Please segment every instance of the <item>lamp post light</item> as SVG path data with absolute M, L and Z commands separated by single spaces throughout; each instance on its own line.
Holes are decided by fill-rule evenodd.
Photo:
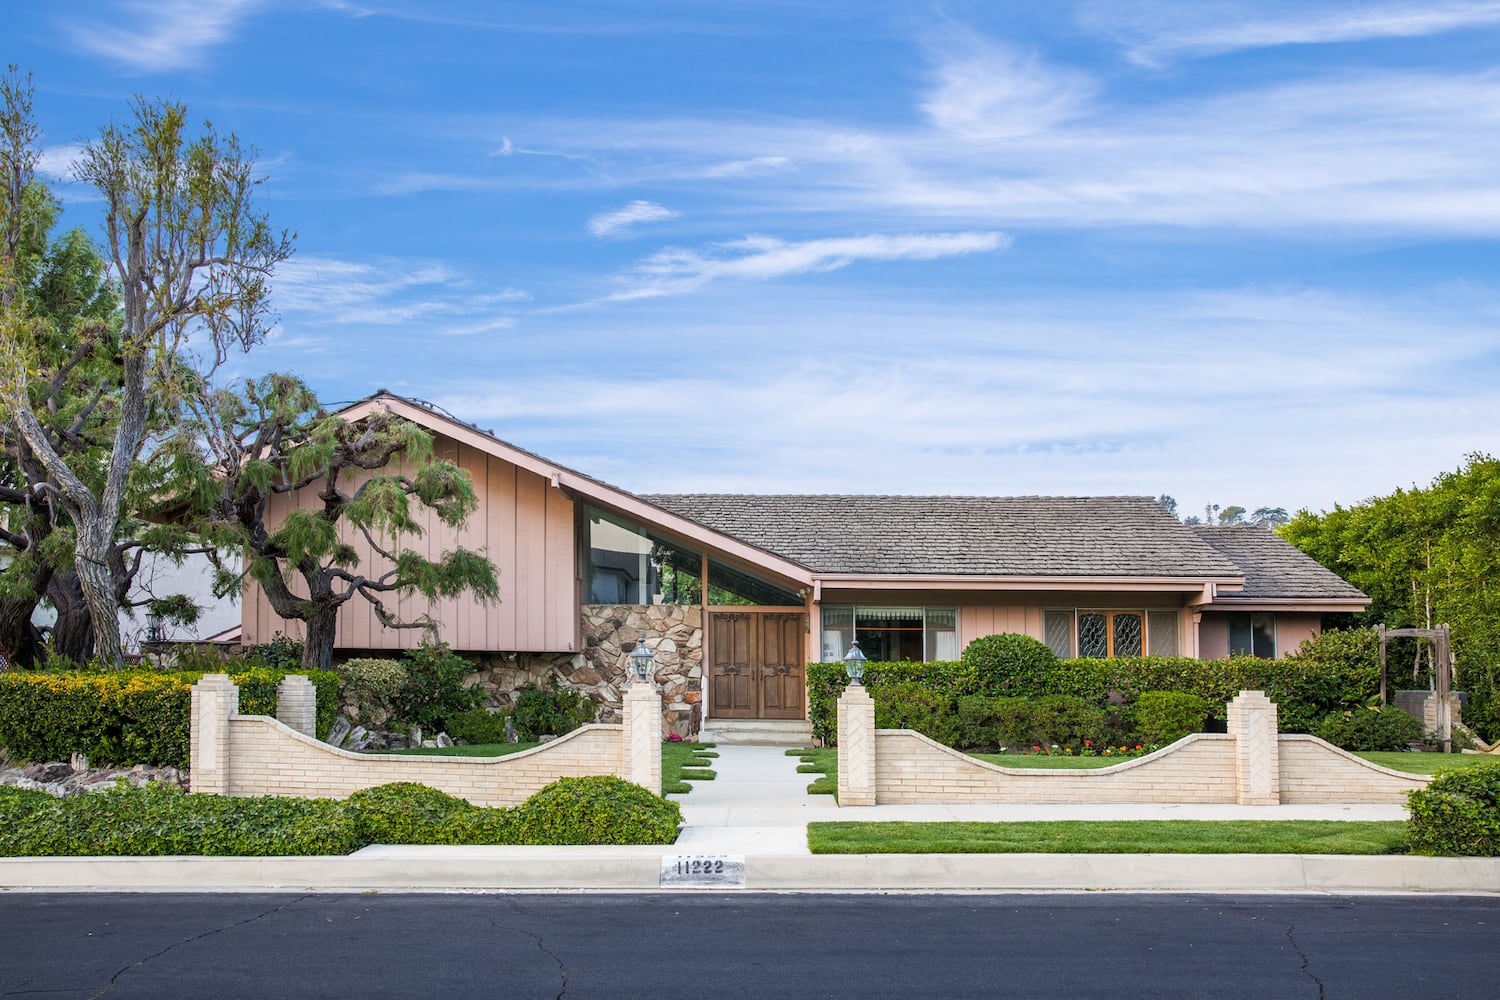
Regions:
M 851 643 L 850 649 L 843 658 L 844 667 L 851 684 L 855 686 L 862 686 L 862 679 L 867 658 L 859 648 L 857 640 Z
M 644 639 L 640 638 L 636 648 L 629 654 L 632 668 L 635 674 L 637 683 L 646 683 L 652 672 L 654 663 L 654 654 L 644 645 Z

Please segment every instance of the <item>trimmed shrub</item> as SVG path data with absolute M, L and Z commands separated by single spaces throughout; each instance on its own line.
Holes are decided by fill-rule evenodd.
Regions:
M 392 707 L 409 681 L 406 668 L 396 660 L 373 658 L 355 658 L 335 666 L 335 671 L 342 680 L 342 692 L 353 701 L 357 719 L 377 725 L 385 721 L 392 713 Z
M 1353 709 L 1328 715 L 1317 729 L 1315 735 L 1343 749 L 1354 751 L 1380 751 L 1405 750 L 1411 742 L 1419 741 L 1424 737 L 1421 722 L 1409 714 L 1397 708 L 1358 707 Z
M 884 684 L 906 681 L 914 682 L 930 691 L 943 692 L 955 697 L 976 693 L 971 680 L 961 677 L 961 666 L 957 661 L 901 662 L 871 662 L 866 665 L 863 683 L 874 697 Z M 806 666 L 808 693 L 809 719 L 815 736 L 827 746 L 836 745 L 836 704 L 848 683 L 842 662 L 813 662 Z
M 27 810 L 18 822 L 0 822 L 0 856 L 213 855 L 238 856 L 276 856 L 350 853 L 363 845 L 357 827 L 341 803 L 326 799 L 244 798 L 184 794 L 177 786 L 151 783 L 135 789 L 123 782 L 114 789 L 43 803 L 16 800 L 13 789 L 0 789 L 0 816 L 13 817 L 18 810 Z
M 1134 706 L 1135 726 L 1141 742 L 1150 745 L 1164 746 L 1173 743 L 1187 735 L 1201 731 L 1210 710 L 1209 702 L 1195 694 L 1173 691 L 1149 691 L 1141 693 Z
M 355 792 L 345 800 L 345 808 L 353 818 L 365 843 L 396 845 L 452 843 L 450 825 L 463 815 L 478 808 L 467 801 L 415 782 L 395 782 Z
M 506 722 L 510 717 L 509 713 L 501 711 L 492 712 L 481 707 L 460 713 L 449 720 L 447 729 L 448 735 L 455 740 L 474 745 L 503 743 L 508 741 L 506 730 Z
M 593 722 L 596 716 L 596 704 L 584 694 L 570 689 L 550 690 L 528 685 L 519 690 L 515 698 L 512 719 L 520 740 L 533 741 L 544 735 L 563 735 L 583 725 Z
M 1407 825 L 1408 845 L 1413 853 L 1428 855 L 1500 857 L 1500 760 L 1451 770 L 1440 770 L 1426 788 L 1408 793 L 1410 816 Z
M 513 810 L 515 844 L 668 844 L 675 840 L 681 820 L 681 806 L 614 776 L 590 776 L 574 778 L 562 778 L 545 787 Z
M 65 760 L 72 752 L 84 752 L 96 763 L 128 766 L 140 763 L 186 768 L 189 762 L 190 688 L 203 674 L 185 671 L 124 670 L 67 672 L 35 671 L 0 673 L 0 743 L 14 759 L 34 761 Z M 229 672 L 240 689 L 240 713 L 275 715 L 278 686 L 286 673 L 230 660 L 220 672 Z M 317 721 L 320 734 L 326 734 L 337 708 L 338 676 L 324 670 L 307 674 L 317 690 Z
M 465 681 L 473 672 L 473 665 L 450 649 L 446 643 L 427 643 L 405 652 L 403 665 L 407 674 L 407 681 L 392 702 L 392 716 L 402 722 L 434 732 L 444 729 L 450 718 L 464 711 L 480 706 L 486 698 L 485 690 L 478 684 L 466 685 Z
M 977 690 L 983 693 L 1028 696 L 1051 693 L 1050 676 L 1057 666 L 1058 660 L 1051 648 L 1037 639 L 1020 634 L 1004 633 L 975 639 L 962 652 L 960 661 L 965 672 L 970 675 Z
M 914 730 L 950 747 L 958 735 L 957 719 L 953 697 L 946 692 L 936 691 L 914 681 L 898 681 L 882 685 L 871 692 L 875 705 L 875 721 L 877 728 Z

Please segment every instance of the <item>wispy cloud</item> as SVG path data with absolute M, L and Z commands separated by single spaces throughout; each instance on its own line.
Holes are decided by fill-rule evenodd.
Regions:
M 60 181 L 67 181 L 72 179 L 71 165 L 82 156 L 83 148 L 78 142 L 45 147 L 41 150 L 36 167 L 38 172 L 50 179 Z
M 949 35 L 936 44 L 935 83 L 921 106 L 936 127 L 966 138 L 995 139 L 1041 132 L 1080 113 L 1097 88 L 1086 74 L 1047 65 L 1037 57 L 965 32 Z
M 755 236 L 711 246 L 708 252 L 670 247 L 647 258 L 620 279 L 627 287 L 608 296 L 608 301 L 626 301 L 689 293 L 718 280 L 761 281 L 799 274 L 835 271 L 858 261 L 926 260 L 997 250 L 1009 245 L 1009 238 L 997 232 L 966 232 L 934 234 L 874 235 L 789 242 L 765 236 Z
M 619 234 L 638 224 L 669 220 L 680 217 L 682 213 L 647 200 L 637 200 L 616 211 L 598 214 L 588 220 L 588 229 L 595 236 L 601 238 Z
M 110 22 L 100 23 L 94 18 L 71 13 L 60 21 L 67 36 L 85 51 L 116 61 L 140 72 L 157 73 L 196 66 L 209 49 L 227 40 L 237 24 L 263 4 L 266 0 L 124 0 L 118 14 Z
M 1084 20 L 1114 31 L 1129 39 L 1131 59 L 1151 66 L 1174 56 L 1203 56 L 1264 47 L 1357 42 L 1388 38 L 1410 38 L 1500 24 L 1500 4 L 1491 0 L 1434 0 L 1430 2 L 1330 7 L 1325 4 L 1298 3 L 1290 6 L 1257 7 L 1257 16 L 1243 18 L 1215 5 L 1161 8 L 1113 3 L 1090 7 Z
M 703 176 L 711 178 L 728 178 L 752 176 L 775 172 L 789 167 L 793 161 L 784 156 L 764 155 L 710 165 L 702 171 Z
M 439 261 L 387 258 L 361 261 L 298 255 L 279 267 L 272 283 L 275 304 L 288 318 L 287 323 L 384 326 L 421 322 L 430 330 L 457 337 L 512 327 L 516 319 L 504 310 L 530 296 L 519 289 L 481 290 L 466 275 Z

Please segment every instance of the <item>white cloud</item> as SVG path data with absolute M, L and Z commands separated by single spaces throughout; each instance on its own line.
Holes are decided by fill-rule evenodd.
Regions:
M 719 280 L 760 281 L 800 274 L 838 270 L 857 261 L 928 260 L 1007 248 L 1010 238 L 996 232 L 965 232 L 957 233 L 894 235 L 873 235 L 790 242 L 760 235 L 714 245 L 709 254 L 693 249 L 669 248 L 647 258 L 620 279 L 628 287 L 607 297 L 609 301 L 625 301 L 688 293 Z
M 510 315 L 496 315 L 496 308 L 530 298 L 527 292 L 509 287 L 498 291 L 477 291 L 468 277 L 441 262 L 417 259 L 383 258 L 361 261 L 299 255 L 280 265 L 272 281 L 274 307 L 304 324 L 360 324 L 382 326 L 419 322 L 451 324 L 440 328 L 446 334 L 459 336 L 512 326 L 515 321 Z
M 938 50 L 934 86 L 923 103 L 923 110 L 938 128 L 966 138 L 1005 138 L 1043 131 L 1080 113 L 1097 88 L 1085 74 L 1047 66 L 1037 57 L 967 34 L 949 38 Z
M 1183 8 L 1180 4 L 1162 10 L 1114 3 L 1091 8 L 1085 19 L 1095 24 L 1115 28 L 1136 39 L 1129 52 L 1134 60 L 1151 65 L 1174 55 L 1203 56 L 1255 48 L 1368 41 L 1373 39 L 1418 37 L 1500 24 L 1500 1 L 1457 2 L 1422 2 L 1334 8 L 1303 3 L 1267 10 L 1263 4 L 1255 8 L 1261 16 L 1246 19 L 1215 5 Z
M 1438 290 L 1401 301 L 1357 298 L 1313 288 L 1246 287 L 1199 293 L 1105 294 L 1063 302 L 1042 297 L 969 308 L 893 295 L 855 308 L 745 293 L 660 335 L 674 345 L 676 365 L 662 367 L 650 339 L 636 340 L 640 369 L 623 360 L 603 375 L 541 367 L 495 381 L 461 380 L 438 399 L 460 417 L 495 427 L 501 437 L 633 490 L 1007 494 L 1173 494 L 1190 513 L 1208 502 L 1326 507 L 1429 479 L 1473 450 L 1500 447 L 1500 402 L 1487 377 L 1498 300 Z M 622 380 L 636 398 L 659 401 L 712 399 L 687 424 L 672 405 L 618 406 Z M 664 326 L 665 310 L 644 320 L 593 331 L 600 338 Z M 725 358 L 710 345 L 754 343 L 756 349 Z
M 765 155 L 729 161 L 712 165 L 703 170 L 703 176 L 714 178 L 728 178 L 752 176 L 775 172 L 789 167 L 793 161 L 784 156 Z
M 196 66 L 207 50 L 227 40 L 238 23 L 263 4 L 265 0 L 125 0 L 114 23 L 99 23 L 93 18 L 71 13 L 63 24 L 66 34 L 85 51 L 114 60 L 142 72 L 160 72 Z
M 41 151 L 36 167 L 39 173 L 53 180 L 68 181 L 72 179 L 72 165 L 83 154 L 83 145 L 75 143 L 44 147 Z
M 588 222 L 588 229 L 595 236 L 601 238 L 618 234 L 638 224 L 668 220 L 680 217 L 682 213 L 653 202 L 642 200 L 636 200 L 618 210 L 593 216 Z

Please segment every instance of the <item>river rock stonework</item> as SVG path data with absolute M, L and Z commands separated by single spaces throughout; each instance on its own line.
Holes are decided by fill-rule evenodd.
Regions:
M 663 696 L 663 732 L 689 738 L 699 731 L 702 719 L 702 611 L 697 605 L 585 605 L 581 608 L 583 651 L 579 653 L 540 654 L 522 653 L 469 655 L 478 669 L 470 678 L 484 686 L 492 705 L 503 708 L 513 706 L 516 693 L 527 685 L 567 687 L 583 692 L 599 706 L 598 723 L 621 722 L 622 692 L 630 677 L 628 654 L 642 637 L 655 657 L 654 679 Z

